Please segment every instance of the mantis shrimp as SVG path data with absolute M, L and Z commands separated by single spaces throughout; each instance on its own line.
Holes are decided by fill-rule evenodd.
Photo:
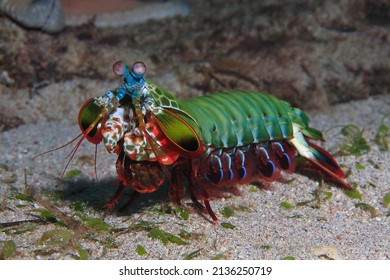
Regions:
M 278 180 L 283 172 L 291 173 L 295 171 L 297 156 L 307 159 L 309 165 L 347 189 L 351 189 L 350 185 L 344 181 L 345 174 L 336 161 L 327 151 L 312 142 L 314 140 L 324 141 L 320 131 L 309 126 L 309 119 L 303 111 L 293 107 L 288 103 L 268 94 L 254 92 L 236 91 L 217 93 L 181 101 L 164 89 L 143 78 L 147 68 L 143 62 L 136 62 L 131 68 L 118 60 L 113 66 L 113 73 L 123 79 L 119 86 L 104 95 L 87 100 L 80 109 L 78 120 L 81 131 L 81 138 L 72 152 L 76 152 L 79 145 L 85 139 L 96 145 L 103 142 L 108 152 L 117 154 L 116 168 L 119 179 L 119 188 L 106 206 L 114 208 L 127 185 L 134 189 L 127 206 L 140 194 L 154 192 L 165 182 L 169 182 L 168 193 L 173 202 L 180 204 L 183 194 L 183 179 L 185 178 L 192 201 L 197 208 L 209 214 L 214 222 L 219 221 L 210 204 L 210 196 L 208 190 L 250 183 L 254 181 L 271 182 Z

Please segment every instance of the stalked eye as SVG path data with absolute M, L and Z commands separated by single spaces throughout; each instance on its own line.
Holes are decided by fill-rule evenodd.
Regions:
M 113 70 L 114 74 L 118 76 L 122 76 L 125 70 L 125 66 L 124 65 L 121 61 L 118 61 L 113 64 Z
M 143 62 L 139 61 L 137 62 L 133 65 L 132 70 L 135 74 L 142 76 L 146 71 L 146 66 Z

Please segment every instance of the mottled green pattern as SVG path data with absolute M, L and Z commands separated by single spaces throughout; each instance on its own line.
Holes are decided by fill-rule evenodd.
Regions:
M 160 87 L 149 81 L 145 84 L 149 92 L 148 93 L 156 102 L 159 106 L 167 108 L 172 108 L 180 110 L 179 103 L 179 102 L 176 97 L 175 97 L 167 91 L 164 89 Z

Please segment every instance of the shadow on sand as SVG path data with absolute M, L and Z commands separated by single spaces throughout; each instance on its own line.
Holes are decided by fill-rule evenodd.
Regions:
M 107 178 L 96 182 L 87 179 L 71 180 L 64 180 L 62 183 L 62 199 L 71 203 L 74 202 L 81 202 L 94 209 L 100 211 L 105 208 L 105 206 L 117 190 L 117 180 L 114 178 Z M 117 206 L 112 210 L 105 210 L 107 211 L 111 211 L 119 216 L 132 215 L 130 214 L 143 212 L 149 207 L 157 204 L 169 202 L 169 200 L 167 184 L 165 184 L 156 191 L 152 193 L 144 194 L 139 195 L 137 199 L 128 207 L 122 210 L 119 209 L 128 202 L 132 191 L 130 187 L 127 186 L 120 199 Z

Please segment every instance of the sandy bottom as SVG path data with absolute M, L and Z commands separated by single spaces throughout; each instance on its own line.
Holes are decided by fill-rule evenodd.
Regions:
M 99 147 L 97 170 L 99 180 L 95 180 L 93 159 L 94 147 L 88 143 L 83 143 L 67 169 L 68 175 L 59 186 L 58 180 L 67 162 L 71 146 L 31 160 L 34 155 L 67 142 L 79 133 L 77 124 L 38 121 L 34 124 L 23 125 L 0 134 L 0 243 L 0 250 L 6 241 L 11 241 L 17 246 L 10 259 L 71 259 L 78 258 L 101 259 L 269 259 L 293 258 L 298 259 L 390 259 L 390 239 L 389 206 L 383 201 L 390 192 L 390 178 L 389 171 L 390 153 L 381 151 L 374 140 L 381 124 L 389 125 L 389 117 L 383 122 L 384 116 L 390 114 L 390 94 L 334 106 L 325 114 L 310 114 L 313 126 L 325 131 L 327 141 L 324 146 L 334 154 L 346 140 L 339 134 L 343 125 L 354 124 L 362 130 L 371 150 L 363 155 L 336 157 L 348 174 L 347 182 L 355 186 L 362 197 L 351 198 L 339 187 L 297 174 L 284 176 L 290 183 L 274 183 L 270 190 L 261 190 L 253 186 L 240 187 L 241 195 L 211 201 L 213 209 L 219 213 L 220 224 L 214 225 L 194 209 L 190 199 L 186 198 L 181 209 L 169 203 L 167 192 L 164 188 L 153 194 L 143 196 L 125 212 L 109 211 L 102 209 L 116 189 L 115 155 L 109 155 L 103 147 Z M 64 226 L 61 222 L 53 223 L 54 218 L 47 213 L 62 217 L 60 211 L 77 226 Z M 38 196 L 34 199 L 25 196 L 27 189 L 33 189 Z

